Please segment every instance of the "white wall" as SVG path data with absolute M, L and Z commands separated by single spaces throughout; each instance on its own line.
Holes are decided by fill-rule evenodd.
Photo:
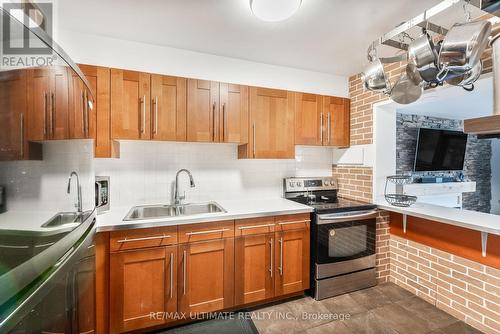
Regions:
M 491 170 L 492 175 L 491 182 L 491 192 L 492 196 L 491 203 L 491 209 L 490 213 L 500 215 L 500 139 L 493 139 L 492 142 L 492 147 Z
M 135 42 L 65 30 L 59 30 L 57 41 L 75 62 L 164 74 L 250 85 L 337 96 L 348 97 L 348 78 L 334 75 L 260 63 L 184 50 Z
M 9 211 L 25 210 L 38 211 L 53 211 L 54 213 L 68 211 L 75 211 L 74 204 L 77 198 L 76 185 L 76 180 L 72 180 L 72 194 L 67 194 L 68 177 L 73 170 L 78 173 L 82 187 L 83 209 L 88 210 L 94 207 L 94 195 L 93 142 L 89 140 L 74 140 L 70 141 L 48 141 L 43 143 L 43 161 L 16 161 L 0 163 L 0 184 L 7 187 L 7 205 Z
M 237 145 L 227 144 L 180 143 L 165 142 L 121 141 L 121 159 L 98 159 L 94 161 L 96 175 L 109 175 L 111 187 L 111 206 L 130 206 L 140 204 L 169 203 L 172 195 L 172 187 L 176 172 L 182 168 L 187 168 L 192 172 L 196 186 L 195 188 L 189 188 L 189 181 L 184 173 L 180 178 L 180 189 L 186 192 L 188 202 L 224 199 L 238 199 L 273 198 L 282 196 L 282 178 L 293 176 L 331 176 L 332 148 L 296 146 L 296 160 L 237 160 Z

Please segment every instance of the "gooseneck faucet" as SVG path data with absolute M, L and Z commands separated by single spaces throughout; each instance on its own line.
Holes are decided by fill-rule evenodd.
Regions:
M 81 187 L 79 179 L 79 177 L 76 171 L 72 171 L 70 175 L 68 180 L 67 193 L 70 194 L 71 192 L 71 181 L 73 176 L 76 176 L 77 186 L 77 201 L 79 201 L 75 204 L 75 208 L 77 208 L 77 212 L 80 213 L 82 213 L 82 194 Z
M 176 174 L 175 184 L 174 197 L 174 205 L 180 205 L 181 201 L 185 199 L 185 194 L 180 196 L 179 193 L 178 189 L 179 189 L 178 185 L 179 179 L 179 175 L 181 172 L 185 172 L 189 176 L 190 182 L 190 186 L 191 188 L 195 187 L 195 185 L 194 180 L 190 171 L 186 169 L 180 169 Z

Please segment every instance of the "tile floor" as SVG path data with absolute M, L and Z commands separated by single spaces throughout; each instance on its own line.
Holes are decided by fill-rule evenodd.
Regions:
M 468 325 L 392 283 L 385 283 L 372 288 L 366 289 L 320 301 L 316 301 L 309 297 L 303 297 L 282 303 L 252 310 L 254 316 L 260 319 L 253 319 L 254 323 L 261 334 L 281 333 L 290 334 L 294 333 L 321 334 L 325 333 L 342 334 L 365 333 L 382 334 L 386 333 L 431 334 L 464 334 L 481 333 Z

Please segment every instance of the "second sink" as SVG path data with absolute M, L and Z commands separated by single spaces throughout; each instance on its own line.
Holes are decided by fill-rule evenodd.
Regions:
M 133 207 L 128 213 L 124 219 L 125 221 L 151 219 L 184 216 L 188 216 L 202 214 L 227 212 L 216 202 L 208 202 L 206 203 L 196 203 L 180 205 L 149 205 Z

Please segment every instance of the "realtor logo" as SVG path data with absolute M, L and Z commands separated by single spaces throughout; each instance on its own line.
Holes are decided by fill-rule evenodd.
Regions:
M 50 2 L 4 2 L 2 5 L 1 25 L 2 29 L 2 38 L 1 63 L 0 68 L 9 68 L 13 69 L 20 68 L 38 66 L 51 66 L 57 58 L 53 55 L 52 48 L 46 44 L 34 33 L 30 29 L 38 33 L 44 33 L 52 37 L 53 27 L 53 4 Z
M 17 3 L 3 3 L 4 12 L 2 16 L 2 39 L 3 55 L 47 55 L 52 53 L 51 48 L 41 42 L 35 35 L 18 22 L 19 21 L 31 29 L 40 29 L 46 32 L 50 36 L 52 36 L 52 15 L 53 3 L 43 2 L 34 4 L 27 2 L 19 2 Z

